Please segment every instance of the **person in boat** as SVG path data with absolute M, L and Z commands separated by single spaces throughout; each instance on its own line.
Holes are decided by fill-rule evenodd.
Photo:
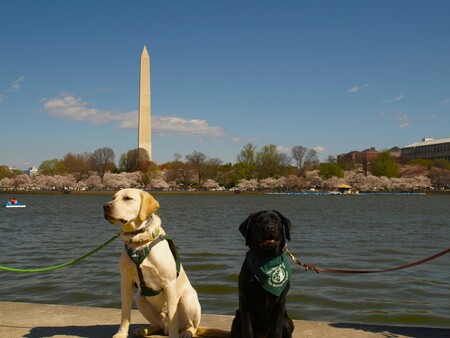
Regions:
M 9 204 L 16 205 L 18 202 L 16 198 L 11 198 L 9 202 L 11 203 Z

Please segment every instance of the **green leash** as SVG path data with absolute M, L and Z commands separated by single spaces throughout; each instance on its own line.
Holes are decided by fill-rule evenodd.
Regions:
M 25 269 L 13 268 L 2 266 L 0 264 L 0 270 L 11 271 L 9 272 L 26 273 L 31 273 L 46 272 L 62 268 L 68 266 L 72 265 L 92 255 L 100 250 L 109 244 L 117 238 L 119 237 L 120 231 L 119 233 L 115 235 L 110 239 L 95 249 L 88 253 L 83 255 L 80 257 L 68 262 L 61 264 L 45 268 L 31 269 Z

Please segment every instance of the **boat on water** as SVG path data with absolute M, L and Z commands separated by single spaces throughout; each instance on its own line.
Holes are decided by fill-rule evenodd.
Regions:
M 20 204 L 12 205 L 4 204 L 4 207 L 7 208 L 24 208 L 27 206 L 24 204 Z
M 26 206 L 27 205 L 20 202 L 16 200 L 18 199 L 13 198 L 4 204 L 2 205 L 6 208 L 25 208 Z

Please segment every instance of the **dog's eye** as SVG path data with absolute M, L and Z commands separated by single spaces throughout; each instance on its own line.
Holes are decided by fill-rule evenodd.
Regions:
M 134 198 L 127 196 L 126 197 L 125 195 L 124 200 L 128 200 L 126 201 L 131 200 Z

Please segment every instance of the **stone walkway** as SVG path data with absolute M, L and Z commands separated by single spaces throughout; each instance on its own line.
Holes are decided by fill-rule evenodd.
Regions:
M 56 338 L 76 337 L 93 338 L 111 338 L 118 328 L 120 320 L 120 309 L 67 306 L 9 302 L 0 302 L 0 338 L 16 338 L 20 337 L 41 338 L 51 337 Z M 431 338 L 450 338 L 450 329 L 446 329 L 411 327 L 402 327 L 320 322 L 296 320 L 295 325 L 294 338 L 305 337 L 324 338 L 330 337 L 349 338 L 373 338 L 377 337 L 390 338 L 398 337 Z M 209 315 L 203 315 L 201 326 L 210 327 L 226 330 L 230 329 L 233 316 Z M 132 326 L 130 331 L 146 322 L 137 310 L 132 313 Z

